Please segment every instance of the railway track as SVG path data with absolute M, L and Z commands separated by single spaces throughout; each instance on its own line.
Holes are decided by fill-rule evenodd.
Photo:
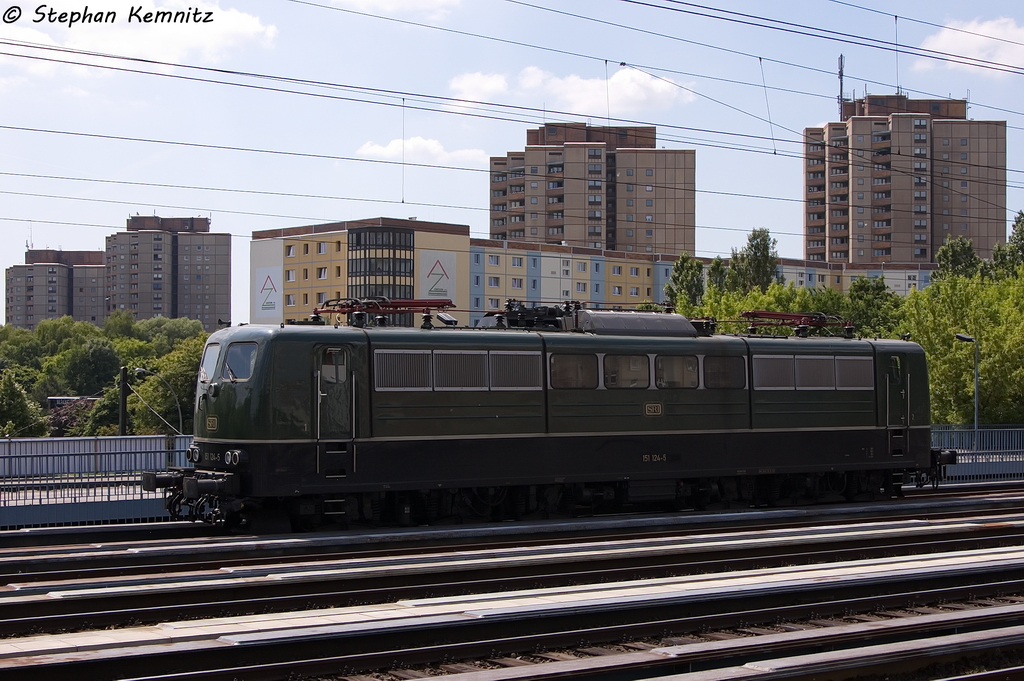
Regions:
M 1024 645 L 1024 595 L 1024 548 L 1000 548 L 652 579 L 427 598 L 270 615 L 221 618 L 55 636 L 26 637 L 0 642 L 0 678 L 41 679 L 69 673 L 81 678 L 142 678 L 267 679 L 329 674 L 352 676 L 378 669 L 395 670 L 395 678 L 413 678 L 400 670 L 463 671 L 469 679 L 541 678 L 548 676 L 639 678 L 714 669 L 746 674 L 785 666 L 820 673 L 824 664 L 836 664 L 838 651 L 861 648 L 844 656 L 847 665 L 883 660 L 920 661 L 922 637 L 960 654 Z M 828 662 L 793 661 L 823 653 L 833 653 Z M 499 667 L 468 672 L 480 660 Z M 528 671 L 521 668 L 540 660 L 549 661 Z M 959 641 L 949 648 L 949 636 Z
M 828 526 L 752 527 L 707 531 L 666 537 L 664 530 L 645 536 L 602 536 L 499 542 L 470 551 L 466 546 L 477 528 L 442 530 L 455 543 L 425 551 L 422 547 L 314 555 L 264 556 L 248 561 L 225 549 L 225 566 L 205 555 L 202 570 L 187 564 L 168 570 L 182 546 L 163 540 L 131 549 L 137 555 L 166 552 L 156 571 L 112 566 L 73 576 L 51 569 L 7 577 L 0 598 L 0 678 L 50 678 L 68 672 L 83 678 L 145 677 L 160 669 L 160 678 L 286 678 L 299 674 L 361 675 L 371 670 L 391 669 L 396 679 L 438 674 L 479 675 L 479 681 L 554 676 L 645 678 L 623 670 L 636 663 L 638 671 L 665 657 L 671 662 L 651 666 L 654 676 L 691 670 L 694 656 L 717 630 L 717 642 L 785 634 L 771 651 L 787 660 L 841 644 L 814 635 L 800 648 L 798 632 L 909 618 L 891 615 L 956 614 L 1024 604 L 1022 583 L 1024 515 L 976 511 L 954 519 L 946 511 L 934 518 L 834 523 Z M 753 599 L 747 591 L 713 581 L 733 578 L 774 585 Z M 1011 626 L 1019 611 L 1010 609 L 999 623 L 950 625 L 960 633 L 968 626 L 991 632 Z M 669 591 L 636 600 L 637 593 L 660 585 Z M 797 572 L 805 575 L 802 585 L 778 586 Z M 941 628 L 908 637 L 951 635 Z M 700 644 L 684 654 L 660 649 Z M 969 653 L 985 647 L 976 642 L 963 648 Z M 273 548 L 278 537 L 257 540 Z M 851 615 L 870 618 L 868 622 L 847 621 Z M 593 660 L 606 659 L 612 666 L 606 670 Z M 857 634 L 866 641 L 893 641 Z M 739 648 L 724 659 L 738 660 Z M 1007 495 L 994 505 L 1013 503 Z M 793 622 L 788 633 L 778 623 Z

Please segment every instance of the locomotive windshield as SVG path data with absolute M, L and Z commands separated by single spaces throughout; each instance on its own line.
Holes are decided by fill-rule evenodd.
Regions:
M 204 383 L 209 382 L 215 374 L 216 365 L 219 354 L 220 345 L 215 343 L 206 346 L 203 353 L 200 369 L 199 381 Z
M 257 353 L 257 343 L 233 343 L 228 346 L 224 363 L 222 378 L 235 382 L 248 380 L 252 375 Z

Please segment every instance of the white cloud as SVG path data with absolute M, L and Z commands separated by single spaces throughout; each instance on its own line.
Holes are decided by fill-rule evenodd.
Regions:
M 405 140 L 404 149 L 404 157 L 407 162 L 449 165 L 457 165 L 471 167 L 486 167 L 489 157 L 482 149 L 466 149 L 446 151 L 440 141 L 433 139 L 427 139 L 417 136 Z M 385 160 L 401 160 L 403 156 L 403 139 L 394 139 L 384 146 L 372 142 L 367 142 L 360 147 L 356 153 L 363 156 Z
M 494 96 L 508 92 L 508 85 L 506 77 L 500 74 L 486 74 L 479 72 L 462 74 L 453 78 L 449 82 L 449 86 L 460 99 L 479 101 L 493 101 Z
M 386 14 L 391 15 L 415 13 L 424 14 L 431 19 L 441 19 L 449 13 L 449 9 L 458 6 L 462 0 L 333 0 L 334 4 L 340 5 L 358 11 L 374 14 Z
M 449 83 L 450 88 L 461 98 L 488 101 L 494 101 L 495 95 L 506 94 L 529 98 L 533 102 L 542 101 L 551 109 L 567 111 L 583 115 L 602 117 L 608 113 L 609 105 L 613 116 L 668 109 L 676 103 L 693 101 L 695 96 L 672 81 L 657 78 L 633 69 L 620 69 L 608 79 L 598 78 L 586 78 L 573 74 L 561 77 L 531 65 L 520 72 L 516 80 L 516 88 L 510 88 L 505 76 L 500 74 L 467 73 L 453 78 Z
M 994 40 L 986 36 L 1019 42 L 1024 42 L 1024 26 L 1018 26 L 1013 18 L 1003 18 L 988 21 L 950 22 L 947 27 L 928 37 L 923 41 L 920 47 L 1024 68 L 1024 46 Z M 944 63 L 931 59 L 918 59 L 914 65 L 915 70 L 928 70 Z M 946 62 L 947 67 L 965 70 L 975 68 L 965 65 Z M 974 72 L 998 76 L 1004 76 L 1008 74 L 988 69 Z M 967 31 L 982 35 L 973 35 L 959 31 Z
M 117 15 L 111 23 L 80 23 L 70 27 L 65 24 L 38 23 L 32 29 L 11 25 L 0 25 L 0 34 L 2 38 L 161 61 L 215 63 L 232 50 L 253 43 L 269 46 L 276 35 L 277 27 L 263 24 L 258 17 L 232 8 L 221 8 L 218 0 L 141 0 L 141 2 L 112 9 Z M 174 12 L 188 12 L 189 23 L 142 23 L 128 20 L 131 8 L 141 6 L 138 16 L 159 10 Z M 4 62 L 33 76 L 54 75 L 62 68 L 57 65 L 23 59 L 8 59 Z M 194 9 L 204 18 L 206 12 L 212 12 L 210 23 L 192 21 Z M 78 74 L 96 76 L 103 72 L 76 67 Z M 89 57 L 69 56 L 75 61 L 90 61 Z M 106 65 L 109 60 L 95 60 Z

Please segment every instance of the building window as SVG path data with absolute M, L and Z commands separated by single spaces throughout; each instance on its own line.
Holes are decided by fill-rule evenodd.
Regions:
M 496 255 L 488 255 L 488 265 L 495 266 L 500 265 L 500 256 Z
M 511 283 L 511 287 L 514 289 L 523 289 L 523 278 L 512 278 Z
M 653 169 L 646 169 L 645 171 L 645 175 L 648 176 L 652 176 L 655 174 L 654 173 Z
M 327 279 L 327 267 L 321 267 L 317 269 L 317 279 Z
M 635 277 L 639 276 L 639 268 L 637 267 L 630 267 L 629 270 L 629 276 Z
M 585 293 L 586 291 L 586 283 L 584 282 L 576 282 L 576 292 L 581 293 Z
M 629 290 L 629 296 L 632 297 L 638 297 L 639 295 L 639 287 L 630 287 Z
M 322 292 L 318 292 L 320 293 L 317 293 L 317 304 L 320 305 L 324 304 L 326 300 L 326 293 Z
M 511 263 L 512 267 L 523 267 L 523 257 L 511 257 Z
M 488 309 L 498 309 L 499 305 L 499 298 L 488 298 L 487 303 Z
M 327 254 L 327 242 L 318 242 L 317 247 L 317 254 Z
M 653 222 L 653 215 L 646 215 L 645 217 L 645 221 L 649 222 Z
M 650 192 L 654 191 L 653 190 L 653 186 L 651 185 L 647 185 L 646 184 L 645 191 Z
M 296 270 L 286 270 L 285 275 L 285 282 L 294 282 L 296 279 Z M 187 275 L 184 279 L 188 279 Z
M 286 306 L 295 306 L 295 294 L 286 294 L 285 298 L 285 302 Z
M 295 255 L 295 246 L 293 245 L 288 245 L 285 247 L 285 251 L 286 257 L 294 257 Z
M 578 272 L 586 272 L 587 268 L 587 263 L 584 261 L 579 261 L 576 268 Z
M 500 286 L 500 277 L 490 276 L 488 278 L 488 287 L 496 288 Z

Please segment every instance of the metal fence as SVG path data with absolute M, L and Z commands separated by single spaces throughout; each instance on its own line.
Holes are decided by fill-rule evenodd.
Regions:
M 932 425 L 932 447 L 958 450 L 958 463 L 946 467 L 946 482 L 1008 481 L 1024 480 L 1024 425 L 982 425 L 976 432 L 971 425 Z
M 132 436 L 128 437 L 63 438 L 33 438 L 0 440 L 0 529 L 6 530 L 27 527 L 73 525 L 167 519 L 162 492 L 146 493 L 140 486 L 141 471 L 185 465 L 184 453 L 191 441 L 191 436 Z
M 80 525 L 167 519 L 162 492 L 145 493 L 140 486 L 141 471 L 185 465 L 184 453 L 191 442 L 191 436 L 134 436 L 126 437 L 0 439 L 0 530 L 45 526 Z M 946 468 L 946 482 L 1010 481 L 1024 479 L 1024 426 L 982 426 L 976 433 L 970 425 L 935 425 L 932 429 L 932 446 L 958 450 L 958 463 Z

